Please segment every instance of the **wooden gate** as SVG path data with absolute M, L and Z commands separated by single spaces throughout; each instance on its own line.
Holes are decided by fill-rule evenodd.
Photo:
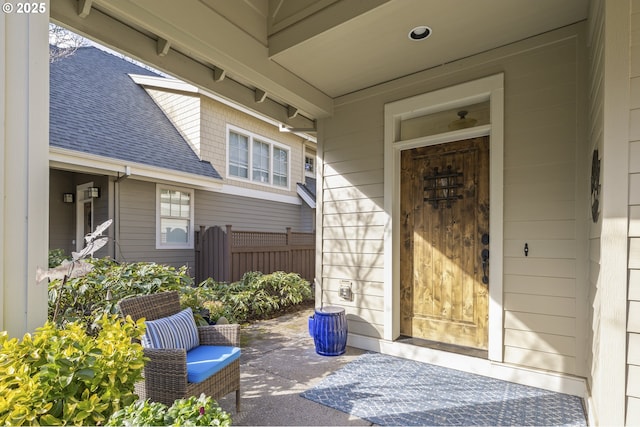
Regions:
M 195 277 L 197 284 L 210 277 L 218 281 L 228 281 L 229 273 L 229 256 L 227 235 L 221 227 L 210 227 L 206 230 L 204 226 L 200 226 L 200 231 L 196 231 L 195 240 Z
M 281 271 L 298 273 L 305 279 L 312 282 L 315 276 L 315 233 L 308 233 L 292 232 L 290 227 L 285 233 L 270 232 L 238 231 L 232 230 L 232 225 L 227 225 L 225 230 L 217 226 L 206 228 L 202 225 L 196 233 L 196 257 L 195 278 L 198 283 L 210 277 L 217 281 L 224 282 L 233 282 L 238 280 L 248 271 L 259 271 L 266 274 L 276 271 Z

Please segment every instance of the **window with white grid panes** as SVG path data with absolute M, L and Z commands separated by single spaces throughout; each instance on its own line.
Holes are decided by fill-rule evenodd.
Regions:
M 193 203 L 194 195 L 193 190 L 157 185 L 157 198 L 158 202 L 157 211 L 157 230 L 156 247 L 159 249 L 189 249 L 193 248 Z
M 278 186 L 284 187 L 288 187 L 288 152 L 282 149 L 274 147 L 273 150 L 274 154 L 273 181 L 273 185 Z
M 270 148 L 269 144 L 253 139 L 253 159 L 252 180 L 262 183 L 269 183 L 270 167 Z
M 251 181 L 263 185 L 289 189 L 289 181 L 290 171 L 290 148 L 284 145 L 228 124 L 227 138 L 228 156 L 228 179 Z
M 235 132 L 229 132 L 229 175 L 241 178 L 249 178 L 249 172 L 248 163 L 249 155 L 249 137 Z

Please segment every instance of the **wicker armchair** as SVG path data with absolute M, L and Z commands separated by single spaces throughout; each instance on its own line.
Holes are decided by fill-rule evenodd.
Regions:
M 233 391 L 236 391 L 236 410 L 240 412 L 240 381 L 239 358 L 198 384 L 187 382 L 187 374 L 186 351 L 182 349 L 154 349 L 144 348 L 144 355 L 150 359 L 146 364 L 143 372 L 144 380 L 135 386 L 135 391 L 141 399 L 148 399 L 170 405 L 177 399 L 204 394 L 210 396 L 214 399 L 218 399 Z M 176 291 L 172 291 L 129 298 L 121 300 L 118 305 L 121 313 L 125 318 L 128 314 L 135 320 L 142 318 L 146 320 L 154 320 L 177 314 L 180 310 L 179 296 Z M 236 324 L 198 326 L 200 345 L 219 345 L 240 347 L 240 326 Z

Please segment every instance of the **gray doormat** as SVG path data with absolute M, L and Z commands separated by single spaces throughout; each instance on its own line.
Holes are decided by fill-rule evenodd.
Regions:
M 557 426 L 564 425 L 587 426 L 581 398 L 468 373 L 377 353 L 366 353 L 327 377 L 315 387 L 300 394 L 305 398 L 380 425 L 428 425 L 451 426 L 455 425 L 510 426 Z

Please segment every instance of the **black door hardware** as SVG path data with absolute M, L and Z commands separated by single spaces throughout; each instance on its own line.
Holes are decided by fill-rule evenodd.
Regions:
M 487 249 L 483 249 L 481 255 L 482 259 L 483 275 L 482 281 L 484 285 L 489 283 L 488 271 L 489 261 L 489 250 Z

